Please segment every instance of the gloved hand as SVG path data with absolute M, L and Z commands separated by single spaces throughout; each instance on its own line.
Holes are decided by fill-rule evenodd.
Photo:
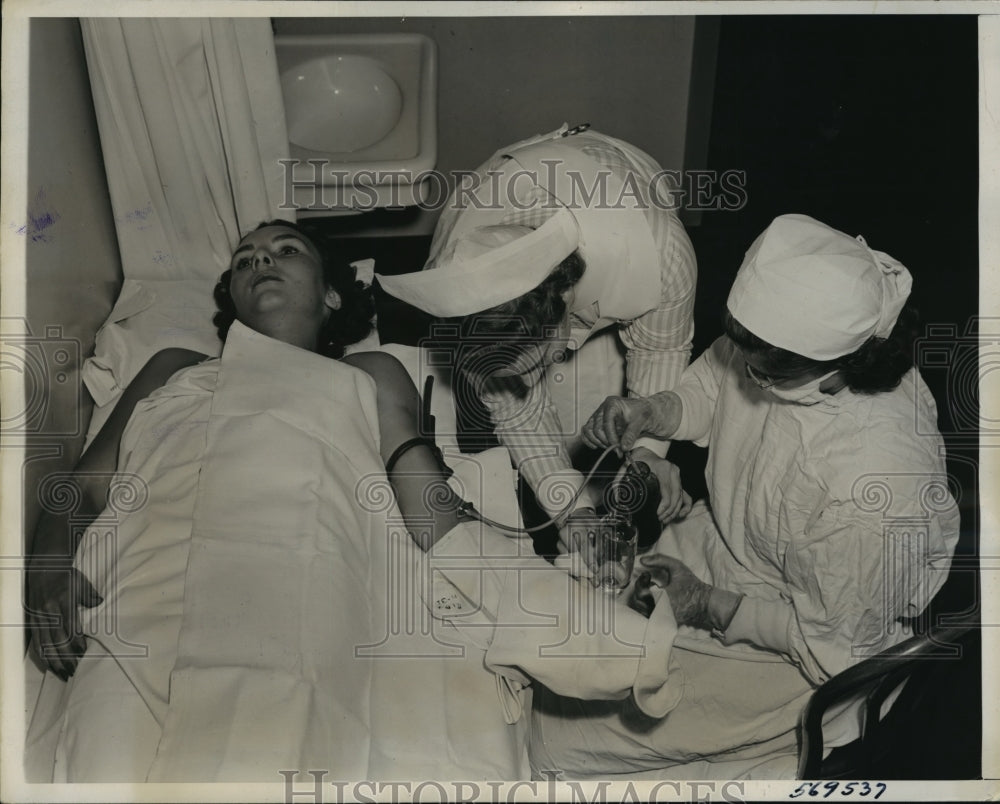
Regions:
M 643 398 L 608 397 L 588 419 L 581 431 L 582 440 L 590 447 L 601 448 L 616 446 L 619 454 L 632 448 L 637 438 L 644 436 L 666 439 L 673 435 L 680 423 L 681 407 L 680 399 L 670 391 Z
M 674 520 L 683 518 L 691 511 L 692 499 L 682 488 L 679 469 L 671 462 L 658 456 L 645 447 L 637 447 L 631 451 L 632 459 L 646 463 L 659 482 L 660 502 L 657 508 L 657 515 L 663 526 Z
M 713 587 L 697 578 L 685 564 L 677 559 L 660 554 L 654 554 L 641 557 L 640 563 L 649 570 L 641 574 L 636 582 L 636 595 L 646 602 L 653 597 L 651 587 L 658 587 L 665 591 L 668 598 L 678 625 L 687 625 L 708 630 L 714 627 L 709 618 L 709 600 Z
M 32 650 L 44 666 L 65 681 L 74 673 L 80 657 L 86 651 L 86 638 L 82 632 L 78 606 L 93 607 L 102 602 L 102 598 L 84 575 L 72 566 L 46 566 L 40 559 L 45 557 L 36 557 L 29 565 L 27 576 L 27 613 L 32 635 L 31 642 Z
M 649 569 L 637 578 L 629 603 L 632 608 L 648 617 L 654 607 L 665 594 L 668 598 L 678 624 L 709 630 L 725 631 L 734 617 L 744 595 L 715 587 L 699 580 L 682 561 L 659 553 L 641 557 L 641 564 Z
M 647 618 L 650 617 L 655 607 L 666 594 L 665 589 L 653 581 L 651 572 L 645 570 L 635 579 L 627 601 L 627 605 Z

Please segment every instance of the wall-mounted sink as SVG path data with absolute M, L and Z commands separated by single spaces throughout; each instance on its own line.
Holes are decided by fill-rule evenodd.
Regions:
M 332 211 L 389 206 L 409 206 L 421 200 L 427 183 L 420 175 L 433 169 L 436 161 L 436 47 L 432 40 L 421 34 L 385 34 L 276 36 L 275 43 L 292 159 L 297 161 L 292 170 L 292 201 L 299 209 Z
M 289 126 L 289 142 L 313 151 L 352 152 L 371 147 L 385 138 L 399 123 L 403 100 L 399 86 L 377 61 L 366 56 L 336 55 L 313 59 L 283 73 L 281 77 L 282 90 Z

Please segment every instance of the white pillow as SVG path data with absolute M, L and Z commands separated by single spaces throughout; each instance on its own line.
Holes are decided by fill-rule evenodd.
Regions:
M 114 400 L 156 352 L 167 347 L 182 347 L 213 356 L 220 354 L 222 345 L 211 320 L 216 310 L 212 294 L 216 281 L 199 279 L 179 280 L 140 280 L 126 279 L 118 299 L 108 319 L 97 332 L 94 355 L 84 363 L 83 378 L 97 406 L 101 407 Z

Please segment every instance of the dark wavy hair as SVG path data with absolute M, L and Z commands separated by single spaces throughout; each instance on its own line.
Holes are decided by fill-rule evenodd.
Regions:
M 254 231 L 278 225 L 294 231 L 314 247 L 319 255 L 326 285 L 333 288 L 341 297 L 341 308 L 332 311 L 319 336 L 316 349 L 318 353 L 334 358 L 342 357 L 347 346 L 359 342 L 371 332 L 375 307 L 371 289 L 356 279 L 353 267 L 334 256 L 321 233 L 310 227 L 292 223 L 279 218 L 259 224 Z M 233 269 L 228 269 L 220 276 L 213 293 L 218 310 L 212 319 L 221 341 L 225 342 L 230 326 L 237 318 L 236 309 L 229 290 Z
M 587 267 L 578 252 L 572 252 L 537 287 L 515 299 L 492 308 L 457 319 L 445 319 L 437 323 L 446 325 L 442 329 L 454 333 L 452 340 L 463 346 L 455 362 L 458 369 L 466 372 L 485 363 L 495 370 L 510 365 L 532 345 L 539 345 L 549 338 L 562 321 L 566 313 L 566 303 L 561 295 L 580 281 Z
M 726 334 L 740 349 L 765 358 L 768 363 L 782 366 L 791 377 L 814 370 L 826 372 L 838 370 L 851 391 L 862 394 L 873 394 L 891 390 L 897 387 L 906 373 L 913 367 L 914 343 L 917 336 L 918 313 L 908 302 L 901 312 L 893 329 L 888 338 L 871 337 L 854 352 L 829 361 L 818 361 L 772 345 L 753 334 L 732 316 L 728 309 L 724 313 L 723 324 Z

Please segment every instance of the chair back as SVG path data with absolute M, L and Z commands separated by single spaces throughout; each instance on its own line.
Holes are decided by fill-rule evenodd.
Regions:
M 955 661 L 961 657 L 963 650 L 960 640 L 973 629 L 969 624 L 932 627 L 922 635 L 914 636 L 841 672 L 816 689 L 803 710 L 800 720 L 801 737 L 798 772 L 798 779 L 872 778 L 872 768 L 877 753 L 875 749 L 881 733 L 881 710 L 886 699 L 928 661 Z M 846 769 L 824 768 L 823 718 L 832 705 L 853 698 L 860 700 L 861 731 L 860 744 L 852 755 L 859 757 L 859 765 Z

